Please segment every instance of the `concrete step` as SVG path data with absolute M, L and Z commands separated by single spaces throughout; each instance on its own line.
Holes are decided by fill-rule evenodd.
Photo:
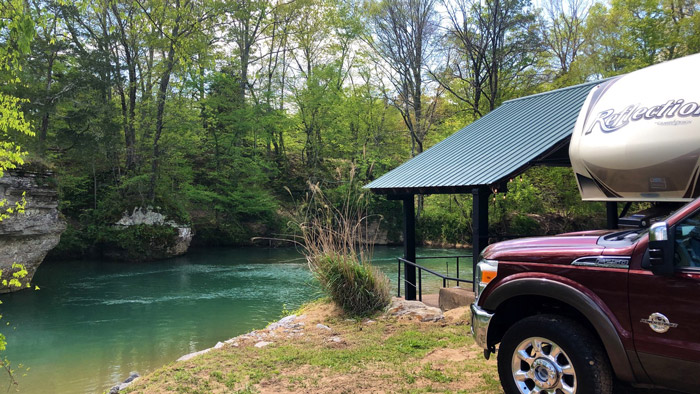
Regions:
M 422 301 L 425 305 L 439 308 L 444 311 L 466 306 L 468 306 L 474 301 L 475 297 L 474 293 L 471 288 L 455 287 L 449 288 L 441 288 L 438 294 L 422 294 Z
M 468 306 L 475 300 L 475 295 L 471 288 L 455 287 L 450 288 L 441 288 L 438 297 L 438 305 L 441 310 L 445 311 L 461 307 Z

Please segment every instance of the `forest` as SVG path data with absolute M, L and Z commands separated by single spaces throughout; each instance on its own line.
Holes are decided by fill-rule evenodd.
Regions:
M 287 222 L 311 184 L 318 184 L 332 201 L 376 178 L 497 107 L 506 100 L 629 72 L 652 64 L 700 52 L 700 3 L 696 0 L 614 0 L 596 3 L 583 0 L 358 0 L 4 0 L 0 6 L 0 140 L 4 162 L 49 169 L 60 193 L 60 210 L 69 224 L 53 257 L 88 255 L 111 234 L 110 227 L 125 213 L 146 205 L 174 220 L 193 226 L 197 245 L 247 245 L 255 237 L 288 233 Z M 494 195 L 490 205 L 492 232 L 504 234 L 539 234 L 590 227 L 605 220 L 602 205 L 581 202 L 570 168 L 535 168 L 510 183 L 508 192 Z M 467 195 L 427 196 L 417 214 L 420 239 L 436 243 L 469 244 L 471 237 L 471 197 Z M 400 224 L 400 205 L 378 196 L 368 196 L 370 213 L 383 215 L 385 226 L 395 232 Z

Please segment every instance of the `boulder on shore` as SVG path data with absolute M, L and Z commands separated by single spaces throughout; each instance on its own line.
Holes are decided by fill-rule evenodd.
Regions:
M 428 306 L 419 301 L 408 301 L 402 298 L 393 297 L 391 303 L 387 309 L 387 315 L 402 318 L 413 319 L 425 322 L 433 321 L 432 322 L 443 320 L 444 318 L 443 312 L 438 308 Z
M 58 195 L 55 185 L 51 181 L 52 173 L 46 169 L 29 170 L 25 169 L 6 171 L 0 182 L 0 201 L 5 201 L 4 207 L 0 209 L 4 213 L 8 207 L 14 207 L 17 202 L 21 202 L 24 195 L 26 202 L 24 213 L 16 213 L 5 219 L 0 221 L 0 266 L 3 274 L 1 279 L 8 279 L 14 271 L 12 267 L 13 263 L 21 264 L 27 271 L 27 275 L 21 282 L 29 283 L 37 269 L 44 259 L 48 252 L 58 244 L 62 233 L 66 228 L 66 223 L 59 213 L 58 208 Z M 0 293 L 4 293 L 18 290 L 21 288 L 4 286 L 0 282 Z
M 124 390 L 140 378 L 140 374 L 137 372 L 131 372 L 129 377 L 127 378 L 121 383 L 114 386 L 110 388 L 109 394 L 118 394 L 123 390 Z
M 175 257 L 186 253 L 192 240 L 194 234 L 191 227 L 167 219 L 165 215 L 155 211 L 150 207 L 136 207 L 131 213 L 125 212 L 121 219 L 112 226 L 113 231 L 110 238 L 104 241 L 103 252 L 104 256 L 115 260 L 138 261 L 148 261 Z

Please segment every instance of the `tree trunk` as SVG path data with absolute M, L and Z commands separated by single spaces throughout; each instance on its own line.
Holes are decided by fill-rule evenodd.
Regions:
M 138 53 L 129 42 L 125 26 L 120 13 L 115 4 L 113 4 L 112 9 L 119 27 L 119 40 L 124 49 L 124 53 L 128 74 L 128 93 L 126 94 L 128 101 L 128 106 L 124 101 L 124 94 L 122 89 L 122 96 L 123 114 L 125 115 L 124 128 L 124 137 L 126 153 L 125 161 L 125 165 L 127 173 L 132 172 L 135 168 L 135 146 L 136 142 L 135 131 L 135 114 L 137 90 L 138 86 L 136 67 L 137 59 L 135 59 Z
M 42 157 L 45 152 L 47 135 L 48 131 L 50 114 L 49 113 L 50 106 L 53 101 L 50 96 L 53 76 L 53 67 L 56 56 L 56 52 L 52 52 L 49 57 L 47 68 L 45 94 L 45 100 L 39 135 L 39 152 Z
M 157 101 L 156 125 L 152 148 L 153 147 L 151 173 L 148 198 L 152 203 L 155 199 L 155 192 L 158 175 L 159 155 L 160 157 L 159 140 L 163 131 L 164 119 L 164 112 L 168 87 L 174 65 L 175 49 L 175 43 L 172 41 L 165 62 L 165 68 L 160 80 Z M 176 37 L 178 28 L 176 24 L 172 37 Z

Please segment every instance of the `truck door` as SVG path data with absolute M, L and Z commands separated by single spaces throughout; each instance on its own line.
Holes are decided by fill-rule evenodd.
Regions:
M 700 392 L 700 379 L 697 374 L 700 369 L 700 210 L 668 229 L 675 237 L 674 257 L 675 271 L 671 276 L 655 275 L 650 271 L 641 268 L 639 260 L 630 269 L 629 286 L 630 313 L 635 347 L 642 365 L 653 383 L 687 392 Z M 648 241 L 642 239 L 639 246 L 646 250 Z

